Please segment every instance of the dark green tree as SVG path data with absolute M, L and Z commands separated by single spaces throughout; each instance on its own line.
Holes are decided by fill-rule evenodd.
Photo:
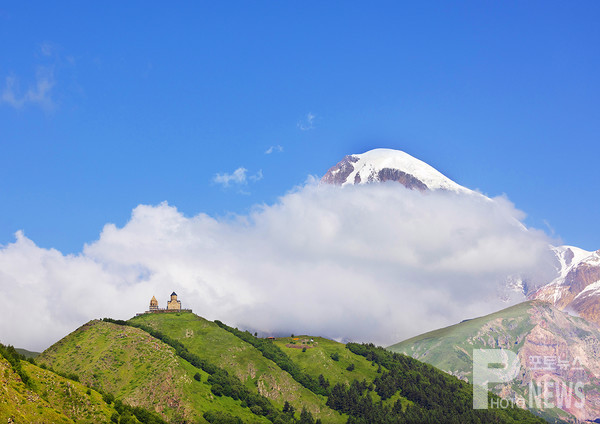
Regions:
M 313 417 L 311 413 L 304 408 L 303 408 L 300 415 L 300 420 L 299 418 L 298 424 L 314 424 L 315 422 Z

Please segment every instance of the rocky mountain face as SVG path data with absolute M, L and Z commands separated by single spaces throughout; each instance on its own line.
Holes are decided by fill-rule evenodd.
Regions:
M 590 252 L 571 246 L 552 247 L 557 259 L 557 277 L 552 281 L 529 294 L 529 298 L 541 300 L 552 303 L 559 309 L 575 313 L 588 320 L 600 325 L 600 251 Z
M 406 354 L 468 381 L 473 381 L 473 349 L 493 349 L 502 348 L 516 353 L 520 364 L 519 373 L 513 381 L 494 386 L 494 392 L 519 404 L 525 403 L 531 408 L 544 407 L 546 417 L 554 416 L 567 420 L 595 420 L 600 418 L 600 330 L 596 325 L 563 312 L 548 303 L 539 301 L 529 301 L 487 316 L 465 321 L 459 324 L 424 334 L 389 347 L 392 351 Z M 555 408 L 550 407 L 545 401 L 553 403 Z

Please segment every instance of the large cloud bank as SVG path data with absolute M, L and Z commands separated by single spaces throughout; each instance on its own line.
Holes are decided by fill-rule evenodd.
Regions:
M 444 326 L 508 306 L 499 289 L 510 275 L 535 273 L 546 264 L 549 241 L 544 233 L 521 226 L 522 215 L 504 196 L 490 200 L 482 196 L 437 192 L 422 193 L 405 189 L 397 183 L 344 187 L 320 186 L 311 182 L 283 196 L 276 204 L 258 206 L 248 215 L 218 219 L 202 214 L 188 218 L 166 203 L 155 206 L 140 205 L 134 209 L 130 220 L 122 229 L 107 223 L 98 240 L 86 246 L 79 255 L 64 255 L 55 249 L 43 249 L 19 232 L 14 243 L 0 247 L 0 291 L 4 309 L 0 326 L 0 342 L 41 350 L 88 320 L 108 316 L 124 319 L 147 309 L 149 299 L 155 294 L 163 308 L 170 293 L 175 290 L 185 306 L 202 316 L 264 333 L 308 333 L 332 338 L 390 344 L 425 331 Z

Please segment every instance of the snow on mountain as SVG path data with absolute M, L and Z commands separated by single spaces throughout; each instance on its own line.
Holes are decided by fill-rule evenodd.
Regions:
M 444 190 L 462 193 L 473 192 L 454 182 L 426 163 L 402 151 L 390 149 L 374 149 L 361 154 L 348 155 L 337 164 L 328 170 L 320 182 L 338 185 L 359 184 L 390 181 L 398 182 L 410 189 L 416 189 L 421 191 L 430 190 Z
M 581 249 L 577 247 L 564 245 L 566 246 L 551 246 L 551 250 L 554 252 L 559 263 L 557 268 L 558 274 L 557 278 L 550 283 L 549 284 L 560 286 L 561 285 L 565 285 L 567 281 L 567 277 L 575 270 L 579 268 L 581 264 L 594 264 L 598 262 L 599 257 L 597 252 L 592 252 Z
M 557 274 L 556 278 L 529 295 L 529 299 L 537 299 L 549 302 L 561 309 L 576 313 L 589 320 L 600 324 L 600 251 L 591 252 L 572 246 L 551 247 L 557 258 Z
M 600 324 L 600 251 L 591 252 L 572 246 L 549 246 L 555 257 L 555 273 L 551 266 L 537 277 L 509 276 L 506 282 L 507 296 L 516 292 L 527 295 L 530 299 L 537 299 L 550 302 L 561 310 L 565 309 L 578 314 L 587 319 Z M 349 185 L 395 181 L 410 189 L 422 191 L 441 190 L 465 194 L 477 194 L 491 201 L 491 199 L 457 184 L 426 163 L 404 152 L 390 149 L 374 149 L 361 154 L 347 155 L 321 178 L 322 183 L 342 186 Z M 521 223 L 515 220 L 516 224 L 527 230 Z

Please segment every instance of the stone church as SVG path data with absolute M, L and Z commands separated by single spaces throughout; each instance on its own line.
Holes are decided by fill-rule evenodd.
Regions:
M 150 301 L 149 312 L 156 311 L 159 309 L 158 304 L 158 302 L 154 295 Z
M 167 303 L 167 308 L 159 308 L 158 301 L 154 295 L 150 301 L 149 310 L 144 313 L 155 313 L 174 312 L 187 311 L 191 312 L 191 309 L 182 309 L 181 305 L 181 301 L 177 299 L 177 295 L 174 291 L 170 296 L 170 300 Z M 142 315 L 141 313 L 137 315 Z
M 173 292 L 170 297 L 170 301 L 167 302 L 167 310 L 181 311 L 181 301 L 177 300 L 177 293 Z

